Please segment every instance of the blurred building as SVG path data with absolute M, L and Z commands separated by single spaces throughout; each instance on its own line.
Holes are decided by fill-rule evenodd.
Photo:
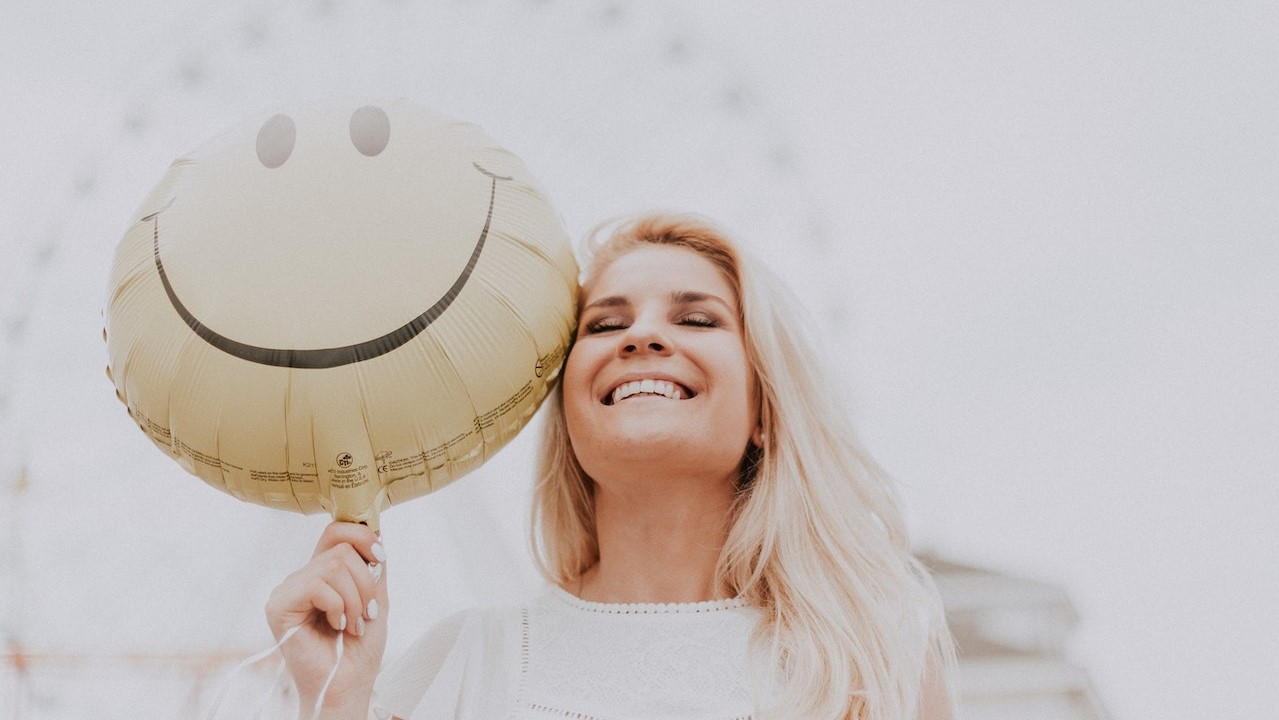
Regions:
M 1078 617 L 1065 591 L 1057 586 L 963 565 L 928 554 L 919 557 L 931 569 L 946 607 L 947 618 L 959 649 L 959 687 L 962 719 L 969 720 L 1109 720 L 1085 670 L 1066 659 L 1065 645 Z

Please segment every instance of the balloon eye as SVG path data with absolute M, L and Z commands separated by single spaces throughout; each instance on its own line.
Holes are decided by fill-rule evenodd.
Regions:
M 380 108 L 372 106 L 365 106 L 358 109 L 352 114 L 350 122 L 350 133 L 353 144 L 363 155 L 371 157 L 376 156 L 384 150 L 389 141 L 390 126 L 387 114 Z
M 294 121 L 288 116 L 283 114 L 277 114 L 264 123 L 257 136 L 256 149 L 259 160 L 267 169 L 275 169 L 284 164 L 290 156 L 296 142 L 296 129 Z

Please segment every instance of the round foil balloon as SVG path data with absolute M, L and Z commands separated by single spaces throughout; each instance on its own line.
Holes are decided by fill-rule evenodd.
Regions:
M 259 117 L 177 160 L 143 204 L 116 250 L 105 317 L 110 377 L 130 415 L 155 444 L 208 483 L 243 500 L 306 513 L 328 511 L 336 518 L 376 525 L 380 509 L 437 489 L 478 466 L 523 428 L 558 376 L 575 323 L 577 266 L 558 215 L 521 162 L 473 126 L 397 100 L 378 104 L 319 104 Z

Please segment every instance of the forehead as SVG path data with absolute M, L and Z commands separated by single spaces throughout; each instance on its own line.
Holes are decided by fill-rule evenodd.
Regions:
M 617 296 L 631 297 L 652 294 L 664 295 L 672 291 L 697 291 L 715 295 L 735 306 L 737 298 L 733 285 L 723 271 L 706 257 L 688 248 L 671 245 L 645 244 L 625 252 L 597 271 L 594 277 L 587 280 L 583 288 L 583 305 L 602 297 Z

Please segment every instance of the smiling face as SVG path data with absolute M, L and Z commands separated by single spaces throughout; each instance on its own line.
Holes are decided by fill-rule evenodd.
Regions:
M 174 161 L 146 199 L 116 250 L 104 316 L 111 382 L 139 427 L 189 471 L 241 499 L 304 512 L 329 511 L 341 519 L 375 520 L 376 509 L 433 491 L 477 467 L 519 432 L 561 372 L 561 362 L 575 323 L 578 269 L 562 222 L 521 161 L 474 126 L 398 99 L 365 104 L 341 100 L 297 106 L 235 126 Z
M 649 243 L 626 252 L 605 266 L 584 288 L 577 340 L 566 363 L 563 381 L 565 419 L 573 449 L 582 467 L 597 483 L 639 471 L 648 477 L 696 475 L 735 481 L 747 445 L 758 424 L 756 381 L 746 355 L 737 294 L 721 270 L 705 257 L 687 248 Z
M 513 164 L 475 129 L 399 101 L 356 107 L 325 103 L 274 115 L 260 123 L 246 123 L 174 164 L 179 170 L 162 201 L 141 213 L 152 233 L 155 265 L 174 310 L 195 333 L 224 352 L 252 362 L 298 368 L 327 368 L 366 360 L 403 346 L 441 315 L 466 286 L 484 251 L 492 218 L 518 189 Z

